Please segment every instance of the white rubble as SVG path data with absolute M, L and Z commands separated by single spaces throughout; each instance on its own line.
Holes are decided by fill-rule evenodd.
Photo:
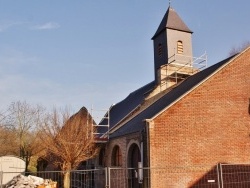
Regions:
M 45 180 L 42 178 L 34 176 L 28 175 L 30 176 L 25 176 L 20 174 L 20 175 L 14 177 L 11 181 L 6 184 L 5 188 L 35 188 L 40 185 L 44 184 L 48 184 L 50 180 Z

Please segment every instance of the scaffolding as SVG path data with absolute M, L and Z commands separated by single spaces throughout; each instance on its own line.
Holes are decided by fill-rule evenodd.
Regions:
M 102 109 L 104 110 L 95 110 L 92 108 L 91 107 L 91 111 L 92 121 L 93 133 L 92 133 L 95 139 L 95 142 L 98 143 L 106 143 L 109 139 L 109 134 L 110 116 L 110 112 L 109 108 L 108 110 Z M 98 122 L 100 123 L 95 123 Z M 103 115 L 104 113 L 104 117 Z
M 205 52 L 203 55 L 197 58 L 197 57 L 186 56 L 181 54 L 175 54 L 168 58 L 168 63 L 162 66 L 159 70 L 158 76 L 158 80 L 162 89 L 165 89 L 173 85 L 202 70 L 206 68 L 207 66 L 207 56 Z

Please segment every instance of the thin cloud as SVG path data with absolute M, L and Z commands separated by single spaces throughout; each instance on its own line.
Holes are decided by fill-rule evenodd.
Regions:
M 12 27 L 14 27 L 20 25 L 26 24 L 28 22 L 24 22 L 12 21 L 1 21 L 0 24 L 0 32 L 2 32 Z
M 61 26 L 57 23 L 53 22 L 49 22 L 39 25 L 37 25 L 33 27 L 32 28 L 32 29 L 37 30 L 47 30 L 56 29 L 60 27 Z

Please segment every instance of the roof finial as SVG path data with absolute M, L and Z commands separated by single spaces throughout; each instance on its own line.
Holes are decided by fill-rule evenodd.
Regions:
M 169 7 L 171 7 L 171 0 L 169 0 Z

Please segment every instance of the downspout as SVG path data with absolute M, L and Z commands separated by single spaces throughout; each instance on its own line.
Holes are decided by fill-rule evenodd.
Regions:
M 147 163 L 146 165 L 149 169 L 150 167 L 150 128 L 153 128 L 153 120 L 149 119 L 144 120 L 146 121 L 146 127 L 145 125 L 146 134 L 147 150 L 147 161 L 146 159 Z
M 143 149 L 144 145 L 144 132 L 143 130 L 139 133 L 141 134 L 140 137 L 141 137 L 140 140 L 140 152 L 141 160 L 142 161 L 138 162 L 138 175 L 139 173 L 138 182 L 139 184 L 143 184 L 143 176 L 144 160 L 144 147 Z
M 143 149 L 144 145 L 142 140 L 141 142 L 141 147 L 140 145 L 141 149 L 141 162 L 143 167 L 144 165 L 144 156 L 143 151 L 144 153 L 144 147 Z
M 146 135 L 147 145 L 146 143 L 147 147 L 146 145 L 147 149 L 147 158 L 146 162 L 147 162 L 146 166 L 148 167 L 148 181 L 147 183 L 150 188 L 151 183 L 150 182 L 151 177 L 150 179 L 151 174 L 150 176 L 151 172 L 150 174 L 150 128 L 154 127 L 153 126 L 153 121 L 151 119 L 147 119 L 145 120 L 146 124 L 145 125 Z

